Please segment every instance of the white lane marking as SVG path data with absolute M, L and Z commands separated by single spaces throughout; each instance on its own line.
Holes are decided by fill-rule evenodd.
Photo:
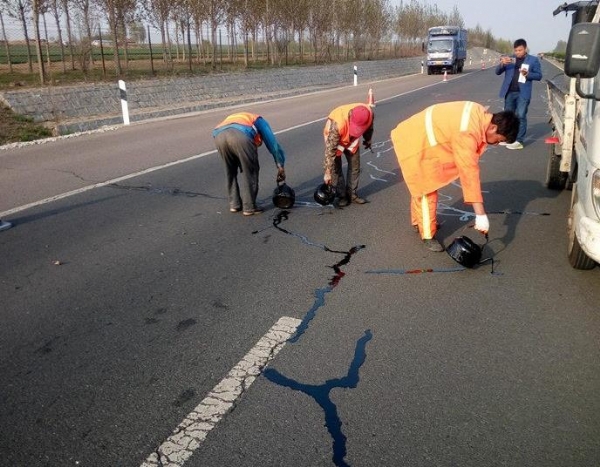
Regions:
M 35 207 L 46 204 L 89 191 L 93 189 L 102 187 L 125 180 L 166 168 L 180 164 L 189 162 L 202 157 L 217 153 L 216 149 L 183 159 L 150 168 L 110 180 L 86 186 L 81 188 L 57 195 L 0 212 L 0 219 L 9 215 L 16 213 Z M 439 85 L 439 83 L 435 83 L 378 100 L 378 102 L 383 102 L 434 86 Z M 322 121 L 326 120 L 326 117 L 307 122 L 274 132 L 276 135 L 290 131 Z
M 174 467 L 183 465 L 206 438 L 208 434 L 225 415 L 230 411 L 268 364 L 283 347 L 289 338 L 296 332 L 301 320 L 283 316 L 271 328 L 230 372 L 222 381 L 218 383 L 199 405 L 193 409 L 168 438 L 146 460 L 140 467 L 148 467 L 167 466 Z

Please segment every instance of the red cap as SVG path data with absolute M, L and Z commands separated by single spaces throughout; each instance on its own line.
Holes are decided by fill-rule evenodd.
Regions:
M 363 134 L 370 126 L 372 122 L 372 117 L 371 110 L 365 106 L 361 105 L 352 109 L 350 116 L 349 123 L 349 133 L 351 137 L 357 138 L 363 135 Z

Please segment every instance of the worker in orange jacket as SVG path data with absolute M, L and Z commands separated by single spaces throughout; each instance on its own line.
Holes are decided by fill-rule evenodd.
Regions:
M 324 164 L 324 182 L 335 187 L 338 198 L 337 207 L 345 207 L 351 202 L 364 205 L 367 201 L 357 195 L 360 171 L 360 139 L 363 138 L 363 144 L 366 149 L 370 148 L 373 131 L 374 112 L 369 104 L 355 103 L 339 106 L 330 112 L 324 128 L 325 149 Z M 343 177 L 341 154 L 345 155 L 348 164 L 347 171 L 347 181 Z
M 465 202 L 472 205 L 475 215 L 475 229 L 483 233 L 489 232 L 489 222 L 484 208 L 480 180 L 479 159 L 489 144 L 495 145 L 505 141 L 509 143 L 515 141 L 519 127 L 519 121 L 513 111 L 505 111 L 492 114 L 480 104 L 468 101 L 460 101 L 436 104 L 431 106 L 400 123 L 391 133 L 392 142 L 403 176 L 411 195 L 411 222 L 418 230 L 425 246 L 432 251 L 444 251 L 443 246 L 434 237 L 437 230 L 436 214 L 438 197 L 437 190 L 459 178 Z

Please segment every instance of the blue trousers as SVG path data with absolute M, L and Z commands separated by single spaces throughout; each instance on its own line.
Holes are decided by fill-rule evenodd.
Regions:
M 504 110 L 514 111 L 519 120 L 519 129 L 516 141 L 523 143 L 527 129 L 527 114 L 530 101 L 529 99 L 525 99 L 521 97 L 519 91 L 515 92 L 508 92 L 505 98 Z

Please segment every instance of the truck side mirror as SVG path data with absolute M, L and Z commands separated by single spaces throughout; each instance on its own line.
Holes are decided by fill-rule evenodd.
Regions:
M 592 78 L 596 76 L 599 70 L 600 64 L 600 23 L 580 23 L 573 25 L 570 33 L 566 53 L 564 68 L 564 72 L 568 77 L 587 78 Z

